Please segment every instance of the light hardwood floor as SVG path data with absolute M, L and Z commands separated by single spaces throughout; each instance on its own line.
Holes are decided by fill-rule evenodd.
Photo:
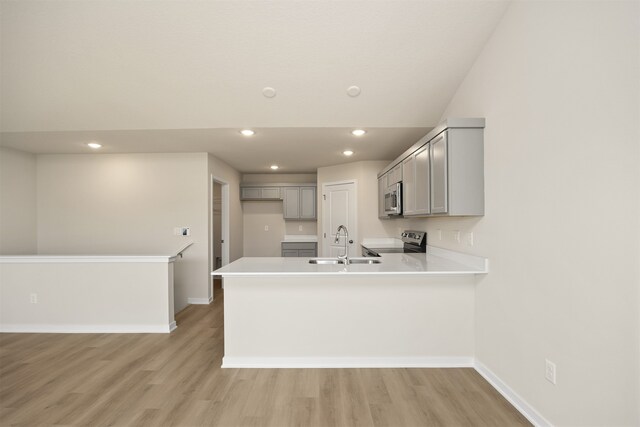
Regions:
M 158 426 L 181 425 L 241 426 L 518 426 L 530 424 L 478 374 L 470 369 L 220 369 L 223 347 L 223 315 L 222 296 L 210 306 L 190 306 L 177 316 L 178 329 L 170 334 L 0 334 L 0 425 L 139 425 Z

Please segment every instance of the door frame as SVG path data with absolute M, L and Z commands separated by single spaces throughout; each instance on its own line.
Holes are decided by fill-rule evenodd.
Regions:
M 356 235 L 356 239 L 359 238 L 358 209 L 358 180 L 354 178 L 331 182 L 322 183 L 320 198 L 322 217 L 322 227 L 320 235 L 322 244 L 321 249 L 322 256 L 325 257 L 329 256 L 329 249 L 325 244 L 325 233 L 330 232 L 328 229 L 328 217 L 325 213 L 326 197 L 325 199 L 326 191 L 326 187 L 329 186 L 347 184 L 354 184 L 354 190 L 355 199 L 354 208 L 354 212 Z M 359 244 L 354 239 L 354 244 Z
M 210 178 L 210 192 L 209 215 L 209 273 L 211 273 L 215 268 L 214 240 L 217 236 L 214 236 L 213 217 L 214 189 L 214 184 L 219 184 L 221 187 L 221 238 L 224 242 L 221 246 L 221 250 L 222 266 L 229 264 L 230 253 L 229 249 L 230 223 L 229 182 L 211 173 Z M 210 274 L 208 296 L 211 302 L 214 298 L 214 277 Z

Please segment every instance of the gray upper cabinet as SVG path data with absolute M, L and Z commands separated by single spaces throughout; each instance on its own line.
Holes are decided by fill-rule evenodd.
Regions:
M 484 215 L 484 163 L 483 134 L 482 129 L 463 128 L 444 131 L 431 141 L 431 214 L 458 216 L 475 216 Z
M 241 187 L 241 200 L 281 200 L 282 198 L 281 191 L 280 187 Z
M 389 219 L 389 215 L 385 214 L 384 199 L 384 192 L 387 186 L 386 183 L 386 175 L 379 177 L 378 180 L 378 217 L 381 219 Z
M 406 216 L 413 215 L 415 212 L 415 195 L 416 191 L 415 172 L 415 159 L 414 155 L 409 155 L 402 163 L 403 180 L 402 185 L 402 213 Z
M 425 145 L 412 154 L 403 161 L 403 215 L 408 216 L 425 215 L 430 213 L 430 156 L 429 143 Z
M 400 177 L 403 184 L 403 216 L 484 216 L 484 165 L 483 132 L 486 120 L 479 118 L 452 118 L 444 121 L 408 149 L 378 175 L 379 205 L 379 217 L 382 218 L 384 195 L 383 189 L 392 184 Z M 396 170 L 401 165 L 401 171 Z
M 299 219 L 300 215 L 300 194 L 299 187 L 285 187 L 283 190 L 283 213 L 285 219 Z
M 397 165 L 392 169 L 388 172 L 387 182 L 387 186 L 390 186 L 396 183 L 403 181 L 403 167 L 402 163 L 400 163 Z
M 447 133 L 443 132 L 430 142 L 431 170 L 431 214 L 448 213 L 448 197 L 447 150 Z
M 316 187 L 310 186 L 306 186 L 302 187 L 283 187 L 283 207 L 284 219 L 307 220 L 314 220 L 317 218 L 316 209 Z
M 428 144 L 420 148 L 413 156 L 415 159 L 415 215 L 422 215 L 431 213 L 430 206 L 430 195 L 431 191 L 430 186 L 430 145 Z
M 316 211 L 316 187 L 300 187 L 300 219 L 316 219 L 317 216 Z

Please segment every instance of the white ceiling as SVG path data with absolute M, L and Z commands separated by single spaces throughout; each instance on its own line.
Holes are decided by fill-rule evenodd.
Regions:
M 312 171 L 318 166 L 343 162 L 341 151 L 351 146 L 362 159 L 391 159 L 438 123 L 444 109 L 506 9 L 508 1 L 160 1 L 21 1 L 1 1 L 0 126 L 3 134 L 0 144 L 39 153 L 78 151 L 83 138 L 102 140 L 106 152 L 209 151 L 243 172 L 262 172 L 266 163 L 277 162 L 290 171 Z M 246 140 L 238 138 L 236 130 L 248 126 L 259 130 L 251 149 L 261 144 L 263 151 L 248 153 Z M 355 140 L 347 131 L 356 127 L 371 129 L 365 137 Z M 352 99 L 345 92 L 351 84 L 361 87 L 361 95 Z M 260 91 L 268 85 L 277 90 L 275 98 L 265 98 Z

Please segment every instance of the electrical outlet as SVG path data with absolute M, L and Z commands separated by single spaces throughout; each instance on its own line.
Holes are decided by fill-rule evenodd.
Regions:
M 31 293 L 30 296 L 30 303 L 34 304 L 38 303 L 38 295 L 35 293 Z
M 437 229 L 438 240 L 441 241 L 442 241 L 443 234 L 441 229 Z
M 459 230 L 455 230 L 451 233 L 453 233 L 453 237 L 456 242 L 459 243 L 461 242 L 460 234 L 461 234 Z
M 267 225 L 264 226 L 264 231 L 269 231 L 269 226 Z
M 465 234 L 465 241 L 468 246 L 473 246 L 474 244 L 474 233 L 472 232 L 470 232 Z
M 299 224 L 298 231 L 303 231 L 303 227 L 304 226 L 300 225 Z
M 545 378 L 550 382 L 555 385 L 556 383 L 556 364 L 547 359 L 545 359 Z

